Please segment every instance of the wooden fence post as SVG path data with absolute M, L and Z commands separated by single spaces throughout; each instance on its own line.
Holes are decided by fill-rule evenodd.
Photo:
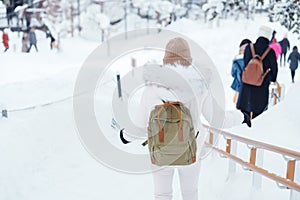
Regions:
M 286 178 L 292 181 L 294 181 L 295 165 L 295 160 L 289 160 L 287 164 L 287 169 Z
M 298 160 L 296 161 L 295 162 L 294 180 L 296 183 L 300 183 L 300 161 Z M 293 190 L 291 190 L 290 195 L 290 200 L 299 200 L 300 198 L 300 192 Z
M 231 159 L 229 159 L 229 166 L 228 170 L 229 176 L 235 173 L 236 171 L 236 162 Z M 236 155 L 237 151 L 237 142 L 236 140 L 232 140 L 231 143 L 231 154 Z
M 226 142 L 226 151 L 227 153 L 231 153 L 231 139 L 227 139 Z
M 252 160 L 252 163 L 253 161 L 255 165 L 259 167 L 263 167 L 263 163 L 264 151 L 265 150 L 261 149 L 252 148 L 251 151 L 252 153 L 252 149 L 254 149 L 256 150 L 253 150 L 253 154 L 255 151 L 256 155 L 256 159 L 254 160 Z M 252 183 L 253 187 L 257 188 L 255 189 L 260 189 L 262 185 L 262 176 L 259 174 L 255 172 L 253 172 L 253 176 Z M 251 156 L 250 158 L 250 162 L 251 164 Z
M 251 148 L 250 160 L 250 164 L 255 165 L 256 161 L 256 150 L 258 149 L 254 148 Z
M 214 135 L 211 131 L 209 134 L 209 144 L 212 145 L 213 145 L 214 137 Z
M 218 135 L 216 133 L 216 135 L 212 132 L 214 131 L 208 130 L 209 134 L 209 141 L 208 141 L 210 145 L 215 146 L 216 144 Z M 212 152 L 212 157 L 215 157 L 219 154 L 217 152 L 213 151 Z

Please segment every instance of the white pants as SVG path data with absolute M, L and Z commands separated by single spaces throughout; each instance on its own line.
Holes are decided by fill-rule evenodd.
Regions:
M 182 197 L 183 200 L 198 200 L 198 182 L 200 171 L 200 163 L 199 161 L 194 164 L 185 166 L 171 166 L 163 167 L 160 170 L 153 172 L 154 186 L 154 192 L 155 200 L 172 200 L 173 194 L 172 188 L 174 172 L 176 168 L 177 169 L 179 177 L 180 184 Z

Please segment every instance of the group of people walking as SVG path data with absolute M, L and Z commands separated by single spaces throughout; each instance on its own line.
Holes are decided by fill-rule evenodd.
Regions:
M 36 52 L 38 52 L 37 43 L 37 39 L 36 35 L 35 30 L 34 28 L 31 28 L 29 32 L 23 32 L 22 41 L 22 52 L 30 52 L 30 51 L 33 45 L 35 48 Z M 9 50 L 9 41 L 8 30 L 6 29 L 4 29 L 2 35 L 2 39 L 4 47 L 5 48 L 4 51 L 5 52 Z
M 234 59 L 232 65 L 231 74 L 234 79 L 230 87 L 235 91 L 234 102 L 237 108 L 249 114 L 251 118 L 255 118 L 268 108 L 269 96 L 269 88 L 270 82 L 275 82 L 277 77 L 278 69 L 278 60 L 280 56 L 280 66 L 285 66 L 288 61 L 291 72 L 292 83 L 294 83 L 295 72 L 298 67 L 298 62 L 300 62 L 300 55 L 296 46 L 294 46 L 292 51 L 286 60 L 286 55 L 290 47 L 290 43 L 287 38 L 287 34 L 285 34 L 283 39 L 279 42 L 277 42 L 276 35 L 276 31 L 274 31 L 269 27 L 265 26 L 261 26 L 259 30 L 259 36 L 254 45 L 253 53 L 251 47 L 252 42 L 248 39 L 243 39 L 239 46 L 239 54 Z M 267 73 L 265 78 L 260 86 L 251 85 L 243 82 L 242 76 L 248 64 L 253 57 L 253 55 L 258 55 L 263 63 L 263 72 Z M 268 51 L 263 59 L 263 54 Z
M 289 55 L 287 59 L 286 58 L 287 52 L 291 49 L 290 44 L 290 42 L 287 37 L 287 33 L 286 33 L 281 41 L 277 42 L 276 36 L 276 32 L 274 29 L 273 33 L 273 37 L 271 41 L 270 47 L 275 51 L 276 59 L 277 61 L 280 56 L 280 62 L 279 62 L 281 67 L 285 67 L 287 62 L 289 63 L 289 67 L 291 72 L 291 75 L 292 83 L 294 83 L 295 72 L 298 67 L 298 63 L 300 60 L 300 53 L 299 55 L 297 46 L 294 46 L 291 53 Z
M 36 51 L 37 52 L 38 52 L 37 41 L 37 37 L 35 32 L 35 28 L 31 27 L 29 31 L 24 31 L 22 37 L 22 46 L 21 51 L 25 53 L 29 53 L 30 52 L 32 47 L 34 47 Z M 9 43 L 9 39 L 8 30 L 6 29 L 5 28 L 2 32 L 2 41 L 4 48 L 4 52 L 7 52 L 9 49 L 10 48 Z M 51 33 L 50 31 L 46 31 L 46 38 L 50 38 L 50 48 L 51 50 L 56 47 L 56 44 L 55 39 Z
M 35 48 L 36 52 L 38 52 L 37 44 L 37 40 L 35 32 L 35 29 L 33 28 L 32 27 L 28 33 L 24 32 L 22 38 L 22 52 L 30 52 L 30 51 L 33 45 Z
M 152 164 L 154 168 L 159 170 L 153 172 L 154 188 L 154 195 L 156 200 L 171 200 L 173 194 L 172 189 L 174 170 L 178 171 L 182 195 L 182 200 L 198 200 L 198 182 L 200 170 L 200 161 L 197 160 L 201 154 L 203 138 L 197 141 L 198 149 L 196 156 L 197 157 L 182 161 L 182 155 L 186 155 L 188 148 L 176 159 L 171 159 L 170 163 L 164 164 L 165 160 L 169 159 L 172 151 L 172 156 L 176 155 L 177 151 L 171 150 L 167 147 L 179 143 L 184 145 L 185 132 L 181 130 L 183 117 L 189 118 L 189 112 L 192 118 L 191 127 L 192 132 L 201 129 L 201 123 L 197 114 L 202 114 L 210 125 L 218 128 L 231 127 L 245 122 L 251 128 L 251 120 L 261 114 L 268 109 L 269 95 L 269 86 L 271 82 L 277 82 L 278 66 L 277 60 L 280 56 L 285 66 L 286 60 L 286 56 L 289 46 L 289 42 L 286 36 L 278 45 L 274 31 L 269 27 L 262 25 L 259 29 L 258 37 L 254 43 L 248 39 L 243 39 L 239 46 L 239 53 L 232 62 L 232 74 L 234 80 L 231 86 L 237 93 L 235 97 L 236 106 L 237 110 L 227 111 L 223 110 L 215 104 L 214 97 L 205 92 L 205 88 L 201 87 L 194 68 L 190 67 L 192 63 L 192 59 L 188 43 L 183 38 L 174 38 L 168 42 L 163 60 L 163 68 L 169 68 L 181 74 L 191 86 L 195 92 L 203 95 L 196 96 L 190 95 L 179 97 L 170 95 L 170 93 L 154 85 L 147 85 L 142 95 L 138 120 L 142 120 L 138 124 L 145 128 L 145 132 L 148 132 L 148 145 Z M 287 60 L 290 64 L 290 68 L 292 72 L 297 68 L 300 57 L 296 45 Z M 185 90 L 181 90 L 176 80 L 168 83 L 168 87 L 177 89 L 178 94 L 183 94 Z M 217 116 L 224 116 L 224 120 L 215 119 L 213 111 L 219 114 Z M 168 127 L 176 122 L 180 124 L 175 126 L 174 130 Z M 167 142 L 170 133 L 174 138 Z M 160 123 L 161 119 L 165 123 L 163 127 Z M 164 112 L 165 117 L 162 117 L 161 112 Z M 195 156 L 192 150 L 190 154 Z M 200 108 L 200 113 L 197 109 L 194 108 Z M 256 70 L 261 70 L 258 74 Z M 294 83 L 294 74 L 292 77 Z M 257 75 L 259 80 L 255 79 Z M 194 142 L 192 138 L 191 145 Z

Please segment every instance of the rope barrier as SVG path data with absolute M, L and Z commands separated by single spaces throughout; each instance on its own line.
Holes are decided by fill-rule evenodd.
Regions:
M 8 118 L 8 113 L 13 113 L 27 111 L 36 109 L 38 107 L 46 107 L 62 103 L 72 99 L 76 98 L 85 94 L 87 94 L 95 91 L 86 91 L 81 93 L 69 96 L 58 100 L 45 103 L 36 105 L 29 106 L 21 108 L 11 109 L 3 109 L 2 112 L 2 117 L 4 118 Z M 110 79 L 100 85 L 101 86 L 111 83 L 116 81 L 114 79 Z M 97 89 L 99 88 L 99 84 L 96 88 Z
M 2 117 L 7 118 L 8 118 L 8 113 L 13 113 L 27 111 L 36 109 L 38 107 L 46 107 L 57 104 L 62 103 L 77 97 L 81 95 L 83 94 L 81 94 L 79 95 L 74 95 L 61 99 L 55 101 L 49 102 L 42 104 L 20 108 L 8 110 L 6 109 L 2 110 Z

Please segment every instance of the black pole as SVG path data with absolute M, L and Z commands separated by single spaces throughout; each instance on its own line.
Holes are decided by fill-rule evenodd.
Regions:
M 7 110 L 2 110 L 2 117 L 8 118 Z
M 120 78 L 120 74 L 117 74 L 117 79 L 118 93 L 118 97 L 121 98 L 122 96 L 121 82 Z

